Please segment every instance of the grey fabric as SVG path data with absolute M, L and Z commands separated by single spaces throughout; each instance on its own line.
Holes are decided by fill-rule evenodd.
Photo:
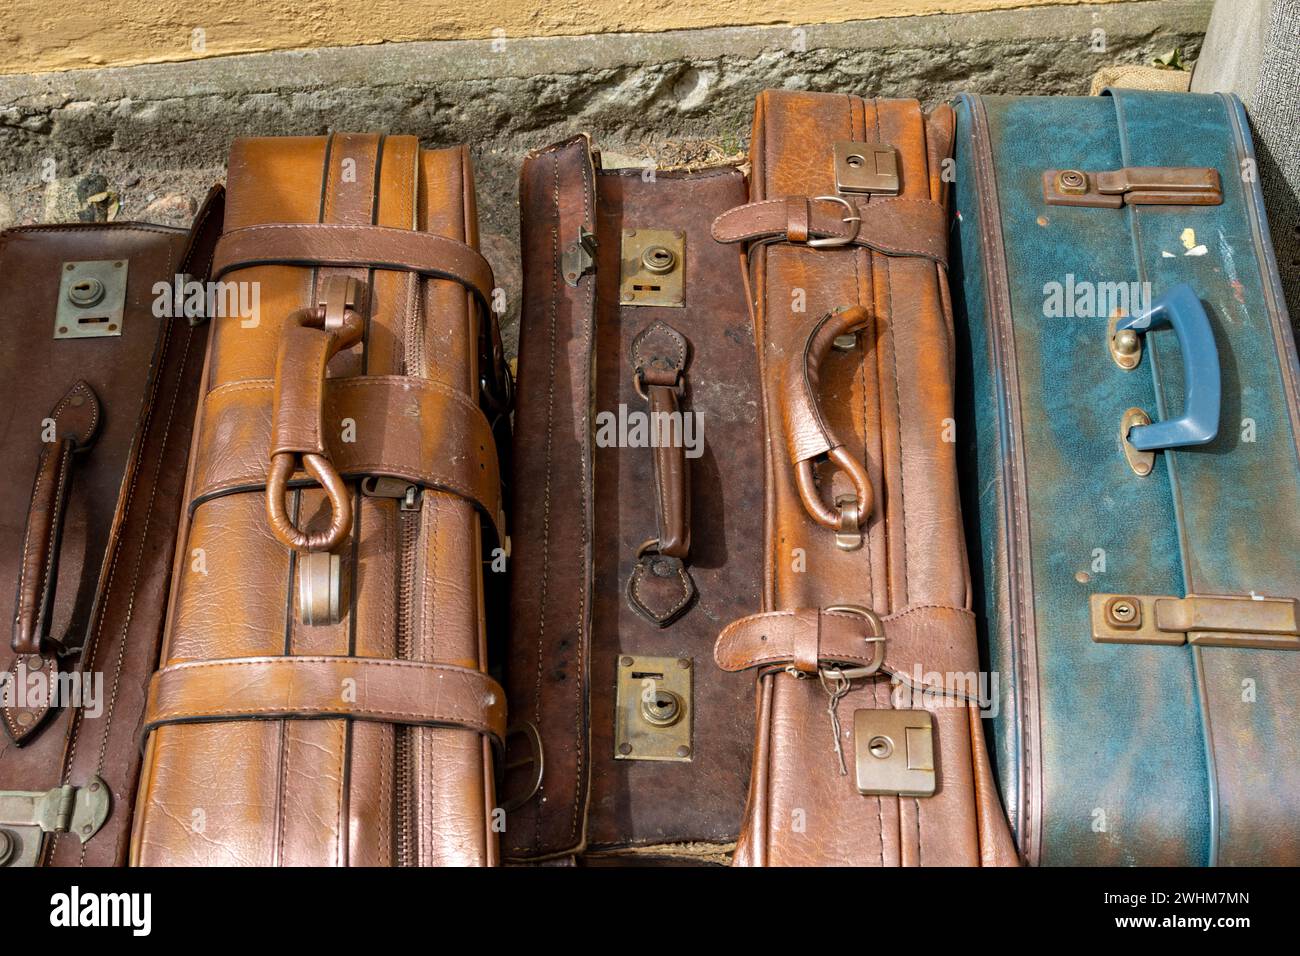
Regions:
M 1300 0 L 1217 0 L 1200 57 L 1193 72 L 1192 92 L 1235 92 L 1246 106 L 1259 163 L 1259 175 L 1284 292 L 1294 331 L 1300 338 Z
M 1300 337 L 1300 0 L 1273 0 L 1263 47 L 1258 84 L 1251 98 L 1244 99 L 1253 130 L 1259 161 L 1260 178 L 1285 295 L 1294 329 Z
M 1259 80 L 1260 69 L 1272 0 L 1219 0 L 1215 4 L 1195 68 L 1190 90 L 1197 93 L 1234 92 L 1249 106 Z

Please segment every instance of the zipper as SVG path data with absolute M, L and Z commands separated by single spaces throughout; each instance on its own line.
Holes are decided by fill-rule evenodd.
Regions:
M 418 847 L 415 842 L 416 822 L 416 801 L 414 763 L 415 727 L 395 724 L 395 788 L 396 862 L 397 866 L 416 866 L 418 859 Z M 411 598 L 416 572 L 420 512 L 417 505 L 411 509 L 408 505 L 405 497 L 399 509 L 399 561 L 397 587 L 397 616 L 396 657 L 401 660 L 413 660 L 415 629 L 414 625 L 415 607 Z

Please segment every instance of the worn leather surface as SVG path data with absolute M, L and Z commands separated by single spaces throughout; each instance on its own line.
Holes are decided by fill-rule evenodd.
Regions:
M 131 855 L 136 864 L 381 865 L 487 864 L 496 860 L 491 741 L 476 729 L 342 719 L 217 720 L 163 725 L 149 735 Z M 485 671 L 482 522 L 476 506 L 454 492 L 426 486 L 405 511 L 399 498 L 363 496 L 357 478 L 348 480 L 352 517 L 348 538 L 340 548 L 345 613 L 337 625 L 304 626 L 295 600 L 299 559 L 271 535 L 261 486 L 196 501 L 193 469 L 181 502 L 188 515 L 181 543 L 161 665 L 270 655 L 420 661 Z M 269 424 L 275 359 L 282 328 L 298 310 L 315 305 L 330 276 L 351 276 L 361 285 L 355 310 L 366 319 L 362 341 L 339 352 L 326 367 L 331 380 L 360 376 L 411 376 L 478 401 L 480 325 L 491 324 L 475 293 L 458 281 L 326 258 L 328 265 L 262 264 L 228 271 L 223 280 L 261 283 L 261 321 L 220 320 L 212 332 L 202 403 L 244 384 L 264 397 Z M 477 233 L 472 174 L 465 148 L 421 151 L 414 137 L 340 134 L 334 136 L 236 140 L 229 162 L 227 230 L 282 223 L 370 225 L 429 233 L 476 248 Z M 270 441 L 226 439 L 201 407 L 195 443 L 207 453 L 215 442 L 238 464 L 214 463 L 235 476 L 265 469 Z M 329 519 L 321 489 L 289 481 L 286 512 L 308 532 Z M 354 421 L 357 435 L 387 428 L 385 420 L 369 414 Z M 495 450 L 460 449 L 487 462 Z
M 0 310 L 6 318 L 7 347 L 0 353 L 0 381 L 9 384 L 0 439 L 0 466 L 13 493 L 5 496 L 0 531 L 0 601 L 10 601 L 16 592 L 23 528 L 41 448 L 41 422 L 72 385 L 80 380 L 99 397 L 101 414 L 94 443 L 72 467 L 63 524 L 57 545 L 58 567 L 49 635 L 80 654 L 61 656 L 47 648 L 48 667 L 102 676 L 103 688 L 95 716 L 80 708 L 58 708 L 18 746 L 8 735 L 0 735 L 0 789 L 45 790 L 67 783 L 77 787 L 98 774 L 111 788 L 111 812 L 103 828 L 85 844 L 65 833 L 46 838 L 41 862 L 64 866 L 124 864 L 140 763 L 138 732 L 149 677 L 156 663 L 179 516 L 170 504 L 179 500 L 199 383 L 207 325 L 191 326 L 185 318 L 160 319 L 153 316 L 154 285 L 182 272 L 203 279 L 222 217 L 222 194 L 216 188 L 200 211 L 192 231 L 142 224 L 22 227 L 0 234 Z M 127 299 L 122 336 L 75 340 L 53 340 L 53 324 L 63 262 L 120 258 L 128 263 Z M 11 669 L 18 661 L 5 647 L 0 662 Z
M 525 860 L 585 852 L 584 860 L 699 861 L 703 847 L 712 862 L 725 855 L 739 830 L 750 758 L 753 711 L 743 702 L 751 680 L 713 667 L 710 650 L 719 626 L 756 605 L 761 581 L 761 425 L 753 332 L 732 250 L 711 240 L 711 220 L 745 198 L 743 176 L 732 167 L 643 178 L 640 170 L 595 171 L 586 138 L 575 138 L 528 157 L 521 188 L 524 289 L 517 430 L 529 436 L 516 457 L 511 644 L 507 680 L 513 724 L 529 721 L 538 726 L 546 755 L 540 792 L 508 815 L 506 853 Z M 689 762 L 616 761 L 613 734 L 617 661 L 622 653 L 691 659 L 694 677 L 693 759 Z M 703 419 L 701 457 L 656 456 L 652 447 L 606 447 L 596 442 L 597 414 L 650 410 L 635 386 L 638 365 L 650 394 L 684 377 L 678 407 Z M 686 244 L 684 308 L 621 306 L 619 288 L 622 232 L 639 228 L 681 230 Z M 564 280 L 560 255 L 582 224 L 596 236 L 596 267 L 571 287 Z M 512 738 L 507 760 L 522 764 L 507 776 L 506 799 L 522 789 L 531 771 L 524 739 Z M 667 547 L 682 556 L 648 553 L 638 562 L 638 547 L 657 536 L 676 539 Z M 683 601 L 686 571 L 699 592 Z M 638 588 L 641 611 L 629 599 L 629 581 Z M 686 470 L 679 480 L 664 473 L 676 465 Z
M 1022 853 L 1031 864 L 1288 864 L 1300 861 L 1300 737 L 1295 732 L 1300 656 L 1286 651 L 1100 644 L 1091 641 L 1090 593 L 1296 595 L 1300 585 L 1300 467 L 1296 361 L 1256 183 L 1241 176 L 1253 156 L 1243 112 L 1234 98 L 1118 90 L 1095 98 L 963 98 L 958 104 L 956 203 L 966 403 L 977 412 L 966 426 L 972 550 L 987 599 L 981 614 L 1003 693 L 993 732 L 998 777 Z M 1126 464 L 1118 439 L 1120 416 L 1132 406 L 1159 420 L 1183 408 L 1181 357 L 1172 329 L 1146 335 L 1140 367 L 1127 373 L 1108 359 L 1106 317 L 1044 317 L 1044 286 L 1073 274 L 1075 284 L 1149 282 L 1152 299 L 1177 282 L 1189 282 L 1207 310 L 1221 362 L 1223 397 L 1219 435 L 1206 446 L 1157 454 L 1153 473 L 1139 479 Z M 1041 173 L 1048 168 L 1110 169 L 1128 166 L 1214 167 L 1223 185 L 1222 205 L 1103 208 L 1045 206 Z M 1188 255 L 1188 229 L 1204 253 Z
M 766 466 L 765 587 L 759 611 L 797 611 L 846 604 L 866 606 L 882 616 L 917 604 L 967 609 L 970 601 L 953 450 L 942 429 L 953 413 L 953 343 L 945 271 L 923 254 L 890 256 L 861 247 L 815 249 L 793 242 L 751 245 L 748 255 L 769 439 Z M 862 796 L 839 764 L 824 687 L 783 671 L 767 671 L 759 678 L 756 747 L 748 806 L 736 862 L 749 865 L 970 865 L 1015 862 L 1015 857 L 978 733 L 972 733 L 974 704 L 891 685 L 885 673 L 855 681 L 837 707 L 851 764 L 853 711 L 901 706 L 932 711 L 938 788 L 932 797 Z M 952 113 L 945 108 L 926 118 L 914 101 L 863 100 L 854 96 L 768 91 L 758 97 L 751 149 L 751 202 L 834 193 L 833 143 L 843 140 L 889 143 L 899 151 L 901 194 L 857 199 L 865 221 L 878 208 L 901 202 L 944 203 L 941 161 L 950 153 Z M 867 474 L 875 493 L 860 549 L 847 551 L 835 547 L 836 532 L 813 519 L 800 497 L 785 432 L 786 367 L 798 364 L 821 315 L 853 305 L 869 312 L 852 348 L 827 354 L 814 380 L 825 427 Z M 938 627 L 918 637 L 914 655 L 942 669 L 943 646 L 962 645 L 968 661 L 974 645 L 969 627 L 954 620 L 952 633 Z M 816 467 L 817 490 L 827 505 L 852 488 L 840 465 L 830 462 Z

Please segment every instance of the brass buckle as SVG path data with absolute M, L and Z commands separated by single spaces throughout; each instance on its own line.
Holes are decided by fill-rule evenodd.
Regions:
M 92 775 L 88 783 L 80 788 L 66 785 L 43 792 L 15 791 L 0 791 L 0 867 L 31 867 L 37 865 L 45 833 L 74 833 L 83 845 L 98 832 L 106 820 L 110 809 L 109 787 L 98 775 Z
M 531 767 L 533 771 L 529 774 L 527 788 L 520 795 L 502 800 L 501 809 L 508 814 L 518 809 L 527 803 L 540 791 L 544 775 L 544 752 L 539 730 L 531 721 L 524 721 L 507 729 L 505 739 L 507 743 L 513 738 L 520 737 L 527 741 L 529 753 L 526 758 L 518 760 L 509 760 L 508 753 L 502 755 L 501 776 L 501 783 L 503 787 L 510 771 L 525 767 Z
M 886 641 L 883 622 L 877 613 L 863 606 L 846 604 L 839 604 L 823 607 L 823 612 L 839 612 L 855 614 L 867 621 L 869 634 L 863 639 L 867 643 L 873 645 L 873 656 L 871 664 L 850 667 L 832 666 L 820 668 L 819 674 L 823 680 L 853 680 L 873 675 L 879 671 L 884 662 L 886 646 Z
M 842 218 L 841 222 L 855 224 L 851 235 L 840 237 L 826 237 L 807 240 L 806 245 L 815 248 L 824 248 L 845 246 L 853 242 L 856 237 L 859 226 L 862 220 L 858 207 L 851 199 L 836 195 L 823 195 L 814 197 L 813 202 L 832 202 L 837 203 L 844 207 L 847 214 Z

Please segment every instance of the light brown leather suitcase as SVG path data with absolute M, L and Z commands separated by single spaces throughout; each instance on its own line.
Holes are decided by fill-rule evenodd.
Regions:
M 586 137 L 579 136 L 529 155 L 522 171 L 521 204 L 524 281 L 514 477 L 511 621 L 507 673 L 512 719 L 502 802 L 507 806 L 506 856 L 520 861 L 572 857 L 595 862 L 726 862 L 739 831 L 752 747 L 749 678 L 716 669 L 710 651 L 718 626 L 758 603 L 762 572 L 762 434 L 754 334 L 733 255 L 708 235 L 712 219 L 745 198 L 744 174 L 732 166 L 686 172 L 602 168 Z
M 0 656 L 0 866 L 107 866 L 124 864 L 140 763 L 138 730 L 150 675 L 156 665 L 178 518 L 173 506 L 182 485 L 208 327 L 202 317 L 177 308 L 174 281 L 203 281 L 221 228 L 222 191 L 216 187 L 190 230 L 139 223 L 45 225 L 14 228 L 0 234 L 0 307 L 6 340 L 0 351 L 0 381 L 4 410 L 0 426 L 0 469 L 7 492 L 0 502 L 0 603 L 13 627 L 11 649 Z
M 712 234 L 739 249 L 754 304 L 766 432 L 765 573 L 761 607 L 723 627 L 715 651 L 722 669 L 758 673 L 756 744 L 748 804 L 736 862 L 745 864 L 962 865 L 1014 863 L 1015 856 L 988 766 L 978 707 L 979 667 L 959 506 L 953 440 L 953 333 L 946 275 L 945 166 L 953 137 L 953 113 L 945 106 L 926 116 L 913 100 L 866 100 L 850 95 L 767 91 L 757 99 L 752 141 L 750 201 L 718 217 Z
M 510 390 L 492 314 L 492 271 L 478 251 L 472 174 L 467 149 L 421 150 L 415 137 L 335 134 L 329 137 L 237 139 L 230 155 L 226 225 L 212 271 L 225 282 L 258 284 L 259 321 L 218 319 L 209 344 L 161 667 L 152 682 L 145 721 L 145 758 L 131 853 L 135 864 L 376 865 L 491 864 L 498 856 L 492 749 L 504 735 L 504 694 L 486 672 L 483 564 L 503 530 L 493 419 L 499 423 Z

